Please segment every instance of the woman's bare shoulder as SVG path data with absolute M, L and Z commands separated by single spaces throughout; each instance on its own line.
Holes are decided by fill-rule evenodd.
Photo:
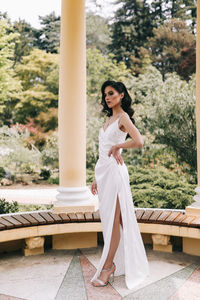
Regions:
M 130 118 L 128 114 L 129 113 L 123 112 L 121 116 L 120 115 L 119 123 L 119 127 L 122 131 L 127 132 L 126 128 L 127 120 L 130 120 Z
M 127 114 L 129 113 L 123 112 L 120 117 L 120 122 L 122 120 L 126 120 L 130 119 L 129 115 Z

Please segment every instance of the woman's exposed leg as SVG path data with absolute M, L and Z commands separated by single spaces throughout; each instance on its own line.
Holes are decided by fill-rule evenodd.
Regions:
M 114 221 L 112 235 L 111 240 L 110 247 L 108 255 L 104 264 L 104 268 L 108 268 L 112 267 L 114 257 L 119 244 L 120 238 L 120 224 L 122 224 L 120 207 L 118 195 L 117 196 L 116 209 Z
M 122 221 L 120 207 L 118 195 L 117 196 L 116 208 L 113 226 L 112 234 L 109 251 L 108 255 L 104 264 L 103 268 L 111 268 L 113 264 L 113 260 L 117 249 L 119 244 L 120 238 L 120 223 L 122 226 Z M 101 272 L 99 277 L 98 277 L 100 280 L 107 281 L 108 278 L 112 271 L 109 271 L 105 272 Z
M 122 227 L 123 230 L 122 216 L 120 211 L 120 223 Z

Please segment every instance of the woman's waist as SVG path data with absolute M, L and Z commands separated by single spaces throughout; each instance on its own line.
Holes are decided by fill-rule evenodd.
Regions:
M 108 155 L 110 151 L 112 146 L 111 147 L 102 149 L 103 148 L 99 148 L 99 157 L 110 157 Z M 119 149 L 120 155 L 122 153 L 123 149 L 121 148 Z
M 96 164 L 96 166 L 98 162 L 99 165 L 112 164 L 113 164 L 117 165 L 115 164 L 119 165 L 118 164 L 115 158 L 112 154 L 109 156 L 108 155 L 108 154 L 104 155 L 99 155 L 99 157 Z

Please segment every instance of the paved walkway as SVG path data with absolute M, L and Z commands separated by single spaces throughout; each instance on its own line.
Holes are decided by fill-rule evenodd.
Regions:
M 118 300 L 187 300 L 200 300 L 200 295 L 199 291 L 200 283 L 200 258 L 195 256 L 185 254 L 180 252 L 166 253 L 153 251 L 150 246 L 146 246 L 147 255 L 150 265 L 150 270 L 151 274 L 150 278 L 143 283 L 132 290 L 127 289 L 125 283 L 124 276 L 117 276 L 112 284 L 109 284 L 105 287 L 92 287 L 90 280 L 95 272 L 102 250 L 102 245 L 97 246 L 89 249 L 65 250 L 46 250 L 45 254 L 33 256 L 25 257 L 19 252 L 5 254 L 1 255 L 0 268 L 0 300 L 12 300 L 16 299 L 33 300 Z
M 3 188 L 0 189 L 0 198 L 4 198 L 8 201 L 10 202 L 12 201 L 16 201 L 21 204 L 51 204 L 55 202 L 56 200 L 56 196 L 58 193 L 57 189 L 49 187 L 50 188 L 23 188 L 19 189 Z
M 0 188 L 0 198 L 5 198 L 8 202 L 16 201 L 20 204 L 53 204 L 56 200 L 57 202 L 56 196 L 58 193 L 57 188 L 59 187 L 31 187 L 31 188 L 27 186 L 28 187 L 20 188 Z M 92 202 L 95 206 L 95 210 L 98 209 L 98 195 L 92 195 L 92 193 L 90 193 L 91 200 Z M 88 188 L 90 189 L 89 185 Z

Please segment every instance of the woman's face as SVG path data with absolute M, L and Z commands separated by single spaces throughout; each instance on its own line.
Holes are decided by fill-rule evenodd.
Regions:
M 117 105 L 120 105 L 121 101 L 122 97 L 123 99 L 124 94 L 122 92 L 121 94 L 116 90 L 112 87 L 111 86 L 107 86 L 104 91 L 105 99 L 106 102 L 109 108 L 112 108 Z

